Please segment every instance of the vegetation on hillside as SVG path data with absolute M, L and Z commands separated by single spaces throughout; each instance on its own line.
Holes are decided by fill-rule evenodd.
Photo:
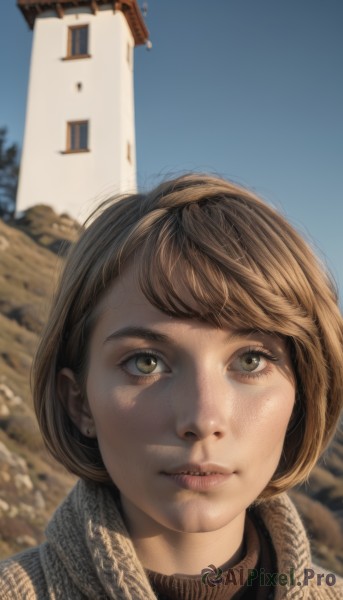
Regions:
M 21 219 L 5 223 L 0 218 L 0 558 L 42 541 L 47 520 L 57 504 L 66 494 L 74 482 L 74 478 L 55 462 L 44 449 L 33 412 L 30 391 L 30 368 L 38 337 L 45 321 L 54 287 L 63 259 L 55 252 L 63 252 L 80 228 L 66 216 L 57 217 L 51 208 L 39 206 L 27 211 Z
M 19 150 L 17 145 L 15 144 L 8 145 L 7 138 L 7 129 L 1 126 L 0 131 L 0 215 L 2 211 L 13 212 L 15 205 L 16 194 L 18 181 L 19 167 Z

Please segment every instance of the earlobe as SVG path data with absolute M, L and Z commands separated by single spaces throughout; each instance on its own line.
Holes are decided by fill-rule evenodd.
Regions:
M 95 432 L 95 428 L 93 418 L 87 400 L 84 396 L 72 370 L 68 368 L 64 368 L 57 374 L 57 384 L 59 397 L 66 409 L 70 418 L 83 435 L 90 437 L 96 437 Z

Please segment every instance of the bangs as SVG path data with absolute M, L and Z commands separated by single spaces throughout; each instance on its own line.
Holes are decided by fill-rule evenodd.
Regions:
M 253 248 L 251 242 L 252 234 L 249 224 L 235 223 L 230 208 L 230 222 L 225 217 L 225 210 L 216 203 L 207 202 L 188 205 L 176 211 L 170 211 L 161 219 L 160 226 L 151 230 L 135 253 L 134 263 L 140 286 L 148 301 L 163 312 L 178 318 L 192 318 L 207 322 L 221 328 L 250 329 L 272 332 L 282 335 L 293 336 L 299 335 L 299 322 L 297 326 L 297 308 L 282 294 L 280 282 L 276 285 L 273 262 L 278 261 L 277 275 L 280 271 L 280 259 L 266 249 L 265 241 L 257 248 Z M 235 214 L 236 220 L 242 221 L 241 215 Z M 305 323 L 301 315 L 301 330 Z

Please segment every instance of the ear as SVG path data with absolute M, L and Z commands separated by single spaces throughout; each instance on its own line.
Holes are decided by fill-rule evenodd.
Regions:
M 96 434 L 94 421 L 91 413 L 87 399 L 84 396 L 76 379 L 74 372 L 68 368 L 64 368 L 57 374 L 57 382 L 58 394 L 69 416 L 72 421 L 83 435 L 90 438 L 95 438 Z

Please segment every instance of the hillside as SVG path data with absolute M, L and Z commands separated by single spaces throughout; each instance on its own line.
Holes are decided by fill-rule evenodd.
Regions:
M 45 452 L 35 420 L 30 395 L 29 375 L 32 357 L 35 351 L 38 336 L 44 324 L 55 283 L 67 248 L 77 234 L 78 226 L 65 215 L 58 216 L 48 207 L 38 206 L 28 210 L 20 220 L 5 222 L 0 219 L 0 558 L 21 550 L 44 539 L 44 528 L 50 514 L 74 483 L 74 478 L 61 467 Z M 343 521 L 343 435 L 340 431 L 324 459 L 315 469 L 307 485 L 292 491 L 292 495 L 310 532 L 315 559 L 328 569 L 343 574 L 343 537 L 339 521 Z
M 0 220 L 0 558 L 43 540 L 43 533 L 48 517 L 73 484 L 74 478 L 57 465 L 44 449 L 33 412 L 30 394 L 30 368 L 38 337 L 44 323 L 54 286 L 62 261 L 55 252 L 62 252 L 76 233 L 78 227 L 66 217 L 57 217 L 48 207 L 36 207 L 28 211 L 23 219 L 7 224 Z

